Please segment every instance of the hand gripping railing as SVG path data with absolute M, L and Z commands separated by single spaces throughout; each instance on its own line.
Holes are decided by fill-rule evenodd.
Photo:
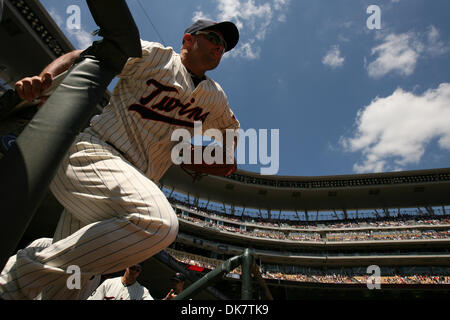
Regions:
M 173 300 L 185 300 L 195 295 L 206 287 L 209 286 L 220 277 L 227 273 L 229 273 L 240 265 L 242 266 L 242 271 L 241 300 L 250 300 L 253 298 L 252 273 L 260 285 L 264 289 L 267 300 L 273 300 L 272 296 L 260 273 L 255 263 L 253 250 L 247 248 L 242 255 L 236 256 L 229 259 L 194 283 L 192 284 L 174 298 Z

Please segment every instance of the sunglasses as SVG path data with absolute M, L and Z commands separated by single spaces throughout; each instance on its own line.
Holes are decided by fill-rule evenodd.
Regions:
M 208 40 L 214 44 L 215 45 L 217 45 L 222 46 L 223 50 L 223 54 L 226 50 L 226 44 L 224 40 L 216 33 L 211 31 L 198 31 L 193 34 L 195 35 L 204 35 L 206 38 Z

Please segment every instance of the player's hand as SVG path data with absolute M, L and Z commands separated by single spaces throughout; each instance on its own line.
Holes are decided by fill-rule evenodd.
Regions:
M 42 76 L 27 77 L 17 81 L 15 85 L 15 89 L 20 98 L 24 100 L 30 101 L 30 102 L 37 98 L 41 95 L 43 91 L 50 87 L 52 83 L 52 76 L 50 73 L 46 73 Z
M 167 295 L 164 300 L 170 300 L 176 297 L 177 295 L 175 293 L 174 289 L 171 289 L 169 293 Z

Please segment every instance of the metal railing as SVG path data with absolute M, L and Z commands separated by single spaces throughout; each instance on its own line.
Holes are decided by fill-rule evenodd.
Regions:
M 265 295 L 268 300 L 274 300 L 269 289 L 265 283 L 255 263 L 254 254 L 254 250 L 246 248 L 243 255 L 235 256 L 227 260 L 218 267 L 207 274 L 197 281 L 192 284 L 174 298 L 174 300 L 185 300 L 195 295 L 205 288 L 210 285 L 225 274 L 229 273 L 236 268 L 240 266 L 242 267 L 242 271 L 241 300 L 253 300 L 252 274 L 260 286 L 264 289 Z

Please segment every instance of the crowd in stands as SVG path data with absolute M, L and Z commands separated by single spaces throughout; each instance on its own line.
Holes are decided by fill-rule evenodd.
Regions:
M 450 225 L 450 218 L 448 214 L 444 215 L 438 215 L 422 214 L 418 215 L 406 214 L 399 216 L 380 216 L 376 218 L 344 219 L 339 220 L 317 221 L 274 220 L 260 217 L 240 216 L 231 215 L 218 210 L 199 208 L 190 204 L 175 198 L 168 198 L 172 204 L 177 204 L 183 206 L 190 211 L 206 216 L 220 218 L 238 224 L 244 224 L 262 226 L 276 228 L 317 229 L 347 229 L 377 227 L 375 228 L 392 227 L 405 227 L 423 225 Z
M 296 241 L 322 241 L 321 235 L 318 233 L 309 233 L 291 232 L 293 233 L 289 233 L 288 238 L 289 240 Z
M 390 216 L 385 214 L 374 213 L 375 217 L 364 216 L 361 212 L 359 218 L 343 219 L 331 219 L 326 221 L 322 220 L 314 220 L 314 213 L 312 213 L 312 220 L 304 220 L 288 218 L 284 218 L 273 219 L 269 217 L 258 217 L 240 214 L 241 215 L 227 213 L 222 209 L 205 208 L 195 206 L 185 200 L 181 200 L 174 197 L 168 197 L 169 201 L 173 204 L 181 205 L 195 212 L 202 213 L 210 216 L 224 218 L 237 223 L 253 223 L 269 227 L 277 227 L 310 229 L 327 227 L 325 228 L 355 228 L 368 225 L 378 227 L 401 226 L 407 226 L 411 224 L 423 224 L 427 225 L 446 224 L 450 224 L 450 218 L 448 212 L 443 209 L 439 209 L 435 210 L 436 214 L 425 213 L 419 210 L 410 210 Z
M 218 224 L 216 220 L 205 221 L 195 217 L 187 215 L 179 215 L 180 218 L 197 224 L 206 227 L 216 229 L 216 230 L 242 234 L 248 236 L 260 238 L 279 240 L 302 241 L 311 241 L 315 242 L 324 241 L 356 241 L 397 240 L 419 240 L 446 239 L 450 238 L 450 229 L 444 230 L 421 230 L 417 229 L 391 230 L 375 230 L 339 232 L 327 232 L 324 238 L 319 232 L 285 232 L 271 229 L 253 228 L 248 228 L 244 229 L 238 228 L 238 225 L 234 226 L 225 224 Z
M 394 276 L 381 276 L 381 285 L 386 284 L 450 284 L 450 277 L 448 276 L 421 275 L 410 275 L 406 276 L 404 275 L 396 275 Z M 370 276 L 366 275 L 358 276 L 352 277 L 361 283 L 366 283 Z
M 446 239 L 450 238 L 450 234 L 449 230 L 440 231 L 432 230 L 421 230 L 409 229 L 407 230 L 376 231 L 362 232 L 349 232 L 331 233 L 327 233 L 326 238 L 327 241 L 362 241 L 385 240 L 405 240 L 442 239 Z
M 364 274 L 364 268 L 355 273 L 349 269 L 336 273 L 310 269 L 308 270 L 286 270 L 280 271 L 273 267 L 261 270 L 261 274 L 264 279 L 280 280 L 301 282 L 322 283 L 330 283 L 347 284 L 356 283 L 366 284 L 371 275 Z M 450 275 L 437 275 L 427 274 L 411 274 L 393 274 L 400 271 L 392 269 L 389 275 L 380 275 L 381 281 L 381 285 L 386 284 L 450 284 Z M 212 270 L 224 262 L 221 260 L 209 258 L 168 248 L 165 250 L 177 260 L 187 265 L 191 265 L 201 267 Z M 231 271 L 232 274 L 242 274 L 241 268 L 239 267 Z

